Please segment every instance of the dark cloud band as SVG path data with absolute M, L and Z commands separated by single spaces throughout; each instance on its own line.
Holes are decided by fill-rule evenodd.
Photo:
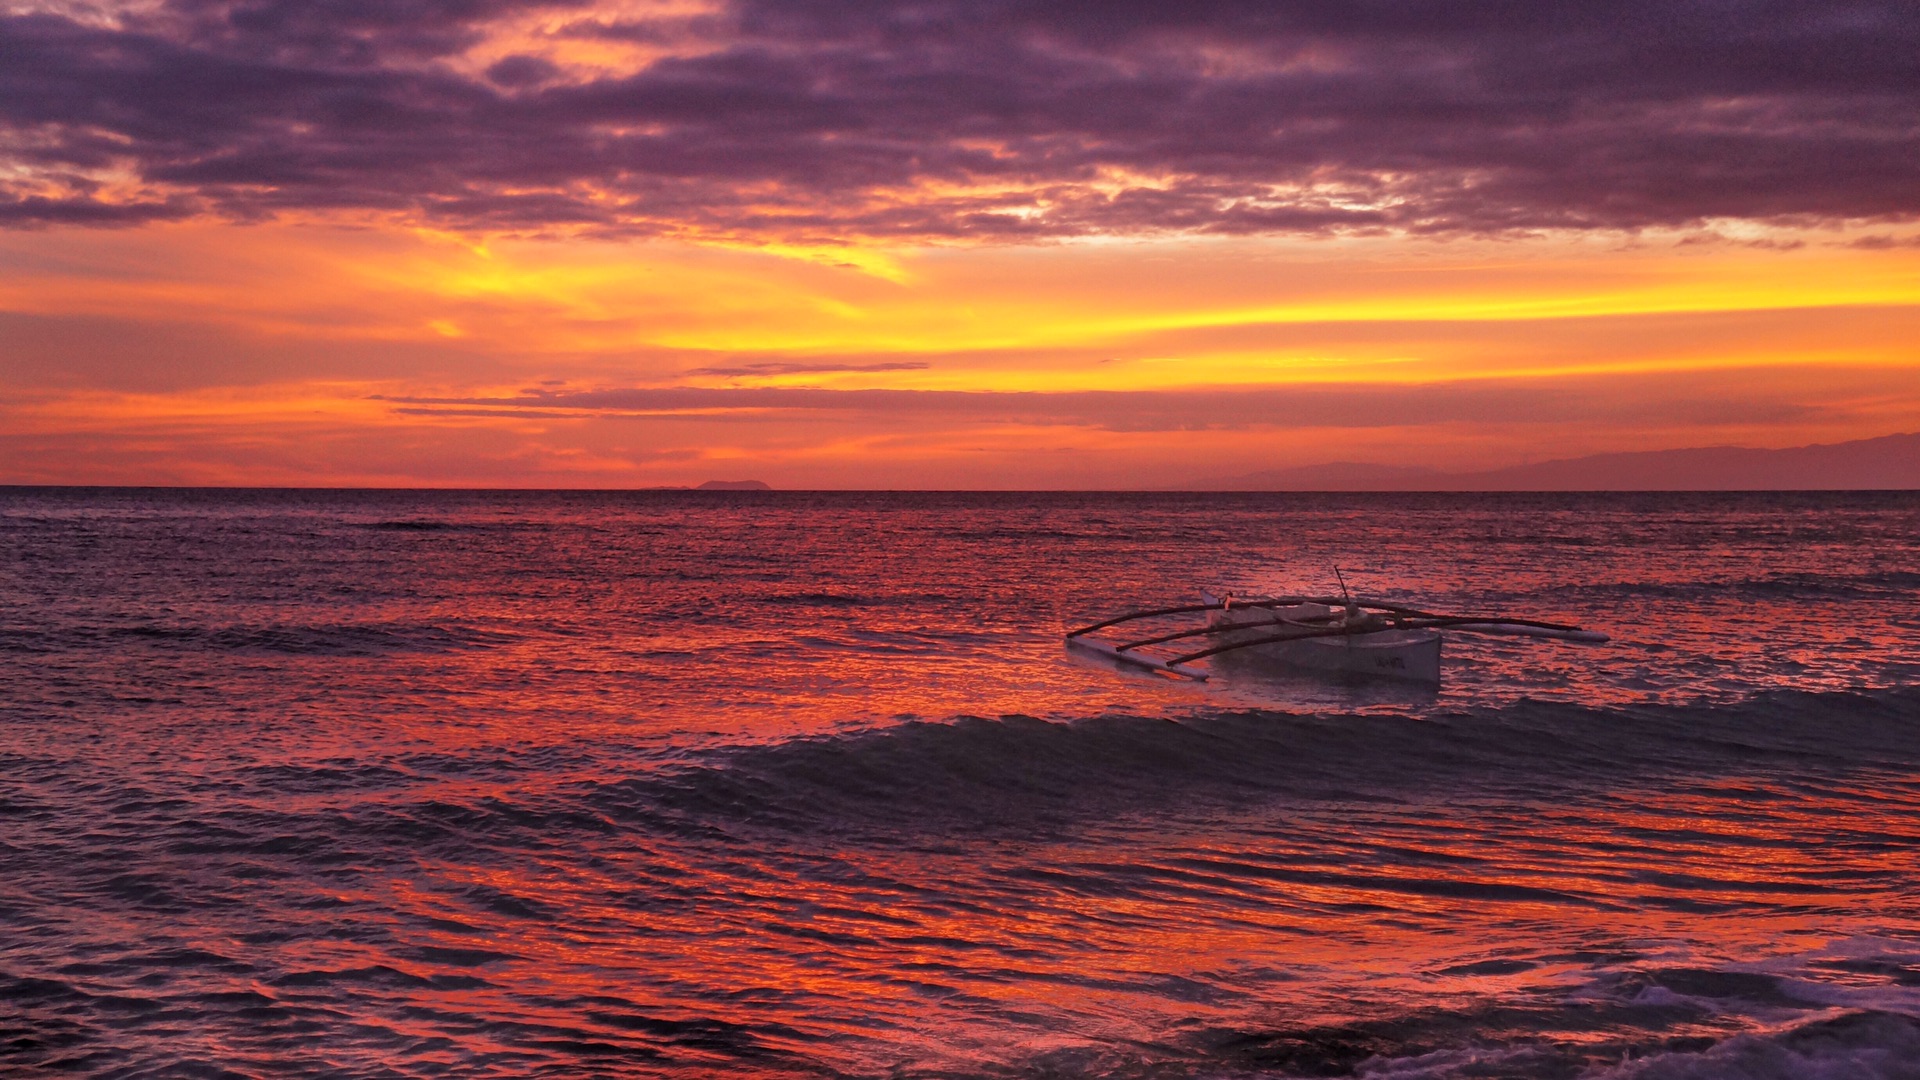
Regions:
M 1370 231 L 1489 234 L 1550 228 L 1632 229 L 1728 218 L 1804 224 L 1920 215 L 1920 20 L 1905 0 L 1805 4 L 1753 0 L 1406 3 L 1194 0 L 1190 3 L 793 0 L 736 0 L 707 15 L 615 20 L 562 0 L 173 0 L 111 24 L 43 12 L 0 19 L 0 224 L 131 222 L 204 213 L 244 219 L 287 212 L 395 214 L 468 230 L 568 229 L 823 240 L 857 237 L 1003 239 L 1180 231 L 1235 234 Z M 578 79 L 545 55 L 508 55 L 471 74 L 449 61 L 486 39 L 496 20 L 544 5 L 558 28 L 529 48 L 597 38 L 666 50 L 634 74 Z
M 857 416 L 886 423 L 1075 426 L 1122 432 L 1213 431 L 1270 428 L 1371 428 L 1415 425 L 1592 422 L 1779 423 L 1814 418 L 1824 407 L 1790 403 L 1761 391 L 1731 390 L 1723 372 L 1703 381 L 1697 374 L 1671 373 L 1657 378 L 1667 393 L 1652 398 L 1636 390 L 1646 378 L 1590 377 L 1555 380 L 1475 380 L 1410 386 L 1351 384 L 1198 388 L 1174 390 L 1016 392 L 876 389 L 655 387 L 574 391 L 531 389 L 512 397 L 378 397 L 405 415 L 487 416 L 508 419 L 697 417 L 715 421 L 822 418 L 840 422 Z

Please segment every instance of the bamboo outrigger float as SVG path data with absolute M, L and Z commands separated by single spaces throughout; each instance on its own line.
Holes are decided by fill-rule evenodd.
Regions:
M 1215 656 L 1247 656 L 1282 666 L 1435 683 L 1440 679 L 1441 630 L 1539 638 L 1591 644 L 1608 642 L 1608 635 L 1566 624 L 1501 616 L 1443 614 L 1363 598 L 1319 596 L 1290 596 L 1244 599 L 1202 592 L 1202 603 L 1130 612 L 1068 631 L 1066 643 L 1128 665 L 1204 682 L 1210 673 L 1187 665 Z M 1203 613 L 1206 622 L 1129 640 L 1109 641 L 1091 635 L 1126 623 Z M 1183 641 L 1171 655 L 1161 647 Z

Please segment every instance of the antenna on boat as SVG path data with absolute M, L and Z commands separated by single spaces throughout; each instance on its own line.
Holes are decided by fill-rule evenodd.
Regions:
M 1361 616 L 1361 610 L 1354 602 L 1339 568 L 1336 564 L 1333 568 L 1341 588 L 1342 596 L 1345 601 L 1346 618 L 1350 621 L 1358 620 Z

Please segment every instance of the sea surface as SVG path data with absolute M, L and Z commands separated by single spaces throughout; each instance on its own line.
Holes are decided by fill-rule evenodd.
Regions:
M 0 488 L 0 1075 L 233 1078 L 776 1076 L 1920 1078 L 1920 496 L 1912 494 L 1542 495 L 531 493 L 117 490 Z M 1114 669 L 1063 649 L 1062 630 L 1126 609 L 1189 602 L 1201 585 L 1251 592 L 1336 592 L 1335 566 L 1355 592 L 1435 609 L 1572 621 L 1614 635 L 1608 646 L 1453 636 L 1438 690 L 1223 666 L 1206 684 Z

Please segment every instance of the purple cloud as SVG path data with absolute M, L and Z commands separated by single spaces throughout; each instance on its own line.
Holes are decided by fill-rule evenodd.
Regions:
M 0 224 L 133 221 L 202 212 L 244 220 L 283 212 L 386 211 L 462 229 L 582 228 L 640 234 L 1008 239 L 1179 231 L 1238 234 L 1397 230 L 1439 234 L 1683 226 L 1718 217 L 1797 223 L 1911 219 L 1920 213 L 1920 20 L 1904 0 L 1793 4 L 1760 0 L 1393 4 L 1196 0 L 1188 2 L 733 0 L 714 15 L 615 22 L 569 0 L 173 0 L 110 26 L 41 12 L 0 18 Z M 580 78 L 547 57 L 516 51 L 471 74 L 450 61 L 489 37 L 496 20 L 543 6 L 568 35 L 662 46 L 669 51 L 634 73 Z

